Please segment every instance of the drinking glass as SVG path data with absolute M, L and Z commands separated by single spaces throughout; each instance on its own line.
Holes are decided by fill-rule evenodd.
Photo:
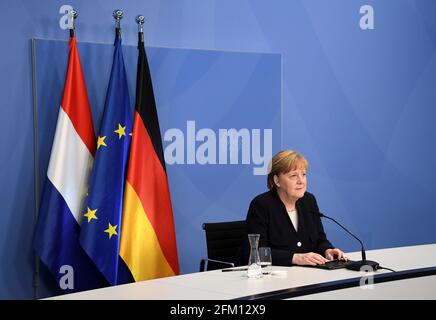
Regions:
M 269 268 L 267 267 L 272 265 L 272 259 L 271 248 L 269 247 L 259 247 L 259 251 L 260 265 L 264 268 L 262 269 L 264 274 L 268 274 L 269 272 Z

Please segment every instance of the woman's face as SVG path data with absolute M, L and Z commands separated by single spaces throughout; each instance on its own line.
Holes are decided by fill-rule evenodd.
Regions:
M 274 180 L 276 185 L 277 191 L 290 200 L 297 200 L 303 197 L 306 190 L 307 185 L 306 174 L 306 168 L 298 168 L 285 173 L 281 173 L 278 175 L 274 176 Z

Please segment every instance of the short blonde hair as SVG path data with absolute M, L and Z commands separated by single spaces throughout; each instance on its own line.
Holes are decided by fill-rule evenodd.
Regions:
M 298 168 L 304 168 L 306 171 L 308 168 L 308 162 L 302 155 L 295 151 L 291 150 L 283 150 L 274 155 L 270 163 L 271 169 L 267 177 L 267 186 L 269 190 L 275 187 L 274 178 L 275 175 L 279 175 L 281 173 L 287 173 L 292 170 L 296 170 Z

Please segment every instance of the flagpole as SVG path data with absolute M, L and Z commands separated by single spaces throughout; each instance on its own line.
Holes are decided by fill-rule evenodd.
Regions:
M 137 16 L 136 16 L 135 20 L 138 25 L 138 27 L 139 41 L 144 42 L 143 27 L 145 21 L 145 17 L 143 15 L 139 15 Z
M 75 36 L 75 19 L 77 19 L 78 15 L 77 11 L 73 9 L 74 10 L 71 10 L 69 14 L 70 16 L 70 28 L 69 30 L 70 34 L 70 38 L 74 38 Z
M 118 9 L 114 11 L 113 12 L 113 16 L 115 20 L 115 37 L 118 38 L 116 39 L 121 38 L 121 28 L 120 24 L 121 20 L 123 17 L 123 11 L 119 9 Z
M 40 182 L 39 169 L 39 161 L 38 138 L 38 112 L 36 87 L 36 56 L 35 39 L 32 39 L 32 88 L 33 104 L 34 126 L 34 207 L 34 214 L 33 229 L 35 229 L 36 223 L 38 218 L 39 210 L 39 198 L 40 194 L 39 189 Z M 34 299 L 39 299 L 40 268 L 40 260 L 38 255 L 34 253 L 34 273 L 33 277 Z

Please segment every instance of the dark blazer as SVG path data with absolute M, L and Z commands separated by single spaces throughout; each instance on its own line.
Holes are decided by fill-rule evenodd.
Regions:
M 327 239 L 319 216 L 311 212 L 320 212 L 315 197 L 307 191 L 304 196 L 296 202 L 296 207 L 298 214 L 298 233 L 295 229 L 290 219 L 285 206 L 278 196 L 277 192 L 274 188 L 269 191 L 255 197 L 250 204 L 246 220 L 248 234 L 252 233 L 256 233 L 260 234 L 259 247 L 266 246 L 272 248 L 272 253 L 273 265 L 290 266 L 294 253 L 300 253 L 315 252 L 324 256 L 325 249 L 334 248 Z M 247 264 L 249 255 L 249 245 L 247 240 L 243 252 L 241 264 Z

